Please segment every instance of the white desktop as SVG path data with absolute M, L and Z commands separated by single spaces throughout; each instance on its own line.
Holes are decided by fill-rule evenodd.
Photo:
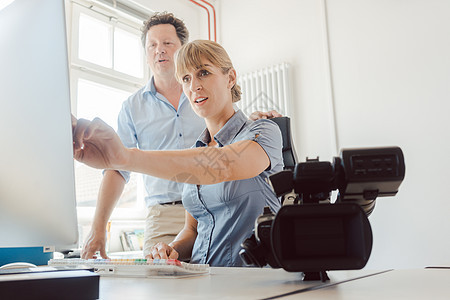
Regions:
M 16 252 L 19 256 L 12 259 L 26 262 L 34 259 L 26 250 L 36 247 L 50 246 L 76 245 L 78 238 L 73 163 L 69 89 L 69 77 L 65 21 L 64 0 L 17 0 L 0 10 L 0 134 L 2 146 L 0 156 L 0 263 Z

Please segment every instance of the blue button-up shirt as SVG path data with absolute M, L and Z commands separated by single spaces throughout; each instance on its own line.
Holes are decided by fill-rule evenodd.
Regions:
M 183 193 L 183 204 L 186 210 L 198 221 L 197 230 L 198 234 L 194 245 L 191 259 L 191 263 L 207 263 L 213 266 L 242 266 L 244 262 L 239 258 L 240 244 L 252 234 L 256 218 L 263 213 L 264 206 L 269 206 L 273 212 L 277 212 L 280 207 L 280 202 L 265 180 L 270 175 L 283 169 L 282 152 L 282 137 L 278 126 L 272 121 L 263 119 L 255 121 L 248 120 L 241 111 L 237 111 L 224 127 L 213 137 L 220 148 L 242 140 L 251 140 L 256 142 L 264 149 L 270 160 L 270 165 L 264 172 L 253 178 L 200 186 L 190 184 L 186 184 Z M 196 144 L 197 147 L 206 147 L 210 141 L 210 136 L 207 128 L 200 137 Z M 198 163 L 207 163 L 207 159 L 213 159 L 205 151 L 204 161 Z
M 175 109 L 171 103 L 162 95 L 156 91 L 153 77 L 145 86 L 131 96 L 124 102 L 118 118 L 118 134 L 125 146 L 131 148 L 138 148 L 142 150 L 169 150 L 191 148 L 204 128 L 205 128 L 205 121 L 194 113 L 188 100 L 184 93 L 180 97 L 178 109 Z M 143 175 L 144 183 L 147 195 L 145 199 L 147 206 L 181 200 L 181 196 L 183 188 L 183 184 L 146 175 Z M 129 177 L 129 172 L 123 171 L 119 171 L 128 183 Z

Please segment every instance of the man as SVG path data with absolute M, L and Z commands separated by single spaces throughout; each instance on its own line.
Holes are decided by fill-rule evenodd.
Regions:
M 181 85 L 175 79 L 174 53 L 184 44 L 188 41 L 188 31 L 184 23 L 168 12 L 154 14 L 144 25 L 142 29 L 142 41 L 146 51 L 147 63 L 152 72 L 153 76 L 149 82 L 125 101 L 118 118 L 118 134 L 126 147 L 137 147 L 144 150 L 165 150 L 190 148 L 194 143 L 205 127 L 204 121 L 194 113 L 187 98 L 183 93 Z M 176 182 L 143 175 L 147 195 L 145 199 L 148 208 L 145 233 L 144 256 L 148 254 L 151 247 L 158 242 L 170 243 L 184 226 L 185 211 L 181 203 L 182 184 Z M 80 256 L 85 259 L 92 258 L 98 250 L 103 258 L 107 257 L 105 249 L 106 242 L 105 229 L 108 221 L 129 177 L 129 172 L 110 170 L 106 170 L 100 187 L 93 224 Z M 252 113 L 252 119 L 280 116 L 277 112 L 272 111 L 267 113 L 259 112 Z

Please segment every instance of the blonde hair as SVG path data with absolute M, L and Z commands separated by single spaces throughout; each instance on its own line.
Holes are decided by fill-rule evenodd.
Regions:
M 223 47 L 218 43 L 208 40 L 195 40 L 184 45 L 177 51 L 175 56 L 176 68 L 176 76 L 178 81 L 182 82 L 182 76 L 190 70 L 200 68 L 202 65 L 202 58 L 207 60 L 217 67 L 222 68 L 224 74 L 234 67 L 229 56 Z M 235 84 L 231 90 L 233 104 L 241 99 L 241 89 L 239 85 Z

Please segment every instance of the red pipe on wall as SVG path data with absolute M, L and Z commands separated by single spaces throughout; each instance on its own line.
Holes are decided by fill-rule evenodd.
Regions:
M 216 14 L 214 6 L 208 2 L 204 0 L 199 0 L 206 4 L 210 6 L 212 8 L 213 12 L 214 28 L 214 41 L 217 42 L 216 25 Z
M 208 21 L 208 39 L 211 40 L 210 25 L 210 14 L 208 9 L 204 6 L 197 2 L 193 0 L 188 0 L 191 2 L 205 9 L 207 13 Z

